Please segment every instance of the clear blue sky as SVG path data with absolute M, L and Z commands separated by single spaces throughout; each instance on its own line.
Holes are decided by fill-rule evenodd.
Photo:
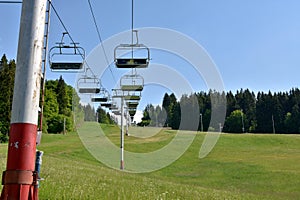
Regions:
M 173 29 L 189 36 L 203 46 L 216 64 L 224 82 L 225 89 L 235 91 L 241 88 L 248 88 L 254 91 L 287 91 L 293 87 L 299 87 L 300 81 L 300 0 L 229 0 L 225 1 L 219 0 L 204 1 L 200 0 L 190 0 L 186 1 L 176 0 L 153 0 L 149 1 L 141 0 L 135 0 L 135 13 L 134 24 L 135 28 L 144 27 L 159 27 Z M 54 6 L 74 39 L 79 42 L 86 49 L 87 53 L 91 52 L 99 43 L 95 27 L 93 23 L 87 0 L 52 0 Z M 113 35 L 131 28 L 131 0 L 112 0 L 108 1 L 96 0 L 91 0 L 103 41 Z M 21 8 L 21 4 L 0 4 L 0 54 L 6 54 L 9 59 L 16 58 L 19 24 Z M 52 13 L 49 46 L 60 40 L 63 29 L 53 11 Z M 47 72 L 48 79 L 57 79 L 60 74 Z M 72 76 L 64 73 L 63 77 L 72 85 Z M 117 73 L 115 68 L 113 73 Z

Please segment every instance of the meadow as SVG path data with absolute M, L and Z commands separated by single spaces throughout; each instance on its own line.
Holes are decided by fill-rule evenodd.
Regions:
M 300 199 L 300 135 L 260 134 L 222 134 L 215 147 L 209 155 L 202 159 L 198 158 L 199 152 L 205 133 L 195 132 L 196 136 L 192 144 L 180 158 L 170 165 L 160 170 L 149 173 L 129 173 L 109 168 L 94 158 L 84 147 L 76 132 L 65 135 L 53 134 L 43 134 L 42 143 L 37 149 L 44 151 L 42 170 L 41 175 L 45 180 L 41 182 L 39 194 L 40 199 L 141 199 L 273 199 Z M 134 152 L 146 152 L 158 149 L 169 143 L 175 135 L 177 131 L 163 129 L 151 137 L 125 137 L 125 149 Z M 119 130 L 117 126 L 101 124 L 102 128 L 110 140 L 118 146 L 120 141 Z M 1 171 L 5 170 L 7 144 L 0 144 L 0 153 Z M 88 127 L 99 126 L 99 123 L 84 123 Z M 146 127 L 142 130 L 151 132 L 153 128 Z

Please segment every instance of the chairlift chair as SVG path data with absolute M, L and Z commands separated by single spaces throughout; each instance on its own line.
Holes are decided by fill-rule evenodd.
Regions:
M 110 110 L 118 110 L 118 107 L 115 102 L 103 102 L 105 103 L 100 103 L 101 106 L 109 109 Z
M 59 46 L 55 46 L 50 49 L 49 54 L 49 62 L 51 70 L 52 71 L 59 71 L 59 72 L 63 71 L 67 71 L 72 72 L 72 71 L 76 72 L 82 70 L 85 57 L 85 51 L 82 47 L 78 46 L 77 47 L 77 43 L 71 43 L 71 45 L 66 45 L 62 42 L 57 44 Z
M 136 109 L 139 103 L 138 101 L 128 101 L 130 102 L 126 102 L 127 107 L 130 109 Z
M 131 120 L 132 122 L 136 113 L 136 109 L 130 109 L 128 110 Z
M 101 86 L 100 79 L 97 78 L 92 76 L 82 76 L 84 77 L 79 78 L 77 82 L 77 84 L 78 92 L 82 94 L 96 94 L 100 93 L 101 89 Z
M 119 109 L 117 105 L 116 104 L 112 104 L 110 108 L 109 106 L 109 110 L 113 110 L 111 111 L 118 110 Z
M 126 91 L 142 91 L 144 86 L 144 81 L 143 77 L 137 74 L 133 74 L 129 75 L 123 75 L 125 76 L 121 77 L 120 84 L 121 90 Z
M 112 102 L 106 102 L 99 104 L 103 107 L 107 107 L 106 108 L 112 107 Z
M 114 62 L 117 68 L 144 68 L 148 67 L 150 59 L 150 52 L 149 48 L 145 45 L 143 44 L 139 44 L 138 39 L 138 31 L 136 30 L 132 30 L 132 34 L 134 34 L 135 32 L 136 38 L 136 43 L 128 44 L 121 44 L 114 48 Z
M 117 102 L 113 99 L 112 98 L 111 105 L 107 108 L 110 110 L 114 111 L 119 109 L 117 105 Z
M 91 98 L 91 101 L 96 103 L 97 102 L 108 102 L 110 98 L 109 95 L 108 91 L 104 89 L 101 88 L 100 93 Z
M 115 110 L 111 112 L 116 115 L 121 115 L 121 114 L 120 110 Z
M 150 58 L 150 51 L 148 47 L 142 44 L 119 44 L 114 50 L 114 62 L 117 68 L 147 68 L 149 64 Z M 137 57 L 134 52 L 142 52 L 143 50 L 145 55 Z M 122 53 L 126 55 L 124 55 L 120 56 L 118 55 Z M 127 55 L 130 54 L 129 56 Z

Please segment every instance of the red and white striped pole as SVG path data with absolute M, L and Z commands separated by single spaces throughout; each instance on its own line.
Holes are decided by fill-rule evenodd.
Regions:
M 6 171 L 3 172 L 2 181 L 3 187 L 1 195 L 1 200 L 8 199 L 20 200 L 37 199 L 35 196 L 35 188 L 37 180 L 37 176 L 35 171 L 36 139 L 37 131 L 38 113 L 40 93 L 42 56 L 44 33 L 44 29 L 46 5 L 46 0 L 23 0 L 20 27 L 18 49 L 13 101 L 11 123 L 9 137 L 7 162 Z

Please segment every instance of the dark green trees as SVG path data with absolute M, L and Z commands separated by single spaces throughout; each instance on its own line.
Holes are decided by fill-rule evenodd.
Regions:
M 154 108 L 152 104 L 148 104 L 150 105 L 147 105 L 143 112 L 143 116 L 141 120 L 143 120 L 137 124 L 139 125 L 137 126 L 149 126 L 147 125 L 153 124 L 153 122 L 151 123 L 151 115 L 154 116 Z
M 222 94 L 214 91 L 196 93 L 191 95 L 183 95 L 178 102 L 174 94 L 165 94 L 162 103 L 162 108 L 148 105 L 144 111 L 144 115 L 143 120 L 140 124 L 153 126 L 157 124 L 155 121 L 159 118 L 159 112 L 165 111 L 164 126 L 168 126 L 174 129 L 179 129 L 180 127 L 188 130 L 192 129 L 189 125 L 186 127 L 182 127 L 182 110 L 188 110 L 190 120 L 192 121 L 197 116 L 193 116 L 194 111 L 199 109 L 199 118 L 198 130 L 208 131 L 206 130 L 218 131 L 222 119 L 218 119 L 214 122 L 211 121 L 212 105 L 216 106 L 215 110 L 222 112 L 222 108 L 217 108 L 226 97 L 226 112 L 225 123 L 221 124 L 223 128 L 222 131 L 232 133 L 245 133 L 249 132 L 254 133 L 300 133 L 300 91 L 297 87 L 288 92 L 270 93 L 258 92 L 256 95 L 248 89 L 245 90 L 241 89 L 234 94 L 230 91 Z M 197 104 L 193 99 L 195 96 L 197 100 Z
M 297 88 L 290 90 L 288 97 L 288 112 L 286 112 L 284 120 L 284 125 L 286 129 L 287 133 L 299 133 L 300 131 L 300 90 Z
M 113 124 L 114 122 L 109 113 L 108 113 L 103 109 L 100 107 L 98 107 L 96 117 L 99 123 L 108 124 Z
M 44 109 L 43 128 L 43 132 L 56 133 L 60 133 L 64 131 L 64 122 L 65 124 L 66 131 L 70 131 L 74 129 L 74 124 L 72 108 L 72 104 L 75 103 L 78 105 L 79 103 L 79 98 L 73 98 L 75 96 L 76 97 L 74 89 L 70 86 L 66 84 L 62 77 L 60 77 L 59 80 L 52 80 L 46 81 L 45 88 L 45 98 Z M 78 102 L 74 102 L 74 99 L 76 99 Z
M 233 110 L 230 115 L 226 118 L 226 122 L 223 128 L 224 131 L 232 133 L 241 133 L 245 132 L 245 122 L 246 118 L 242 110 Z
M 0 63 L 0 92 L 1 90 L 0 97 L 0 142 L 5 142 L 6 140 L 7 142 L 10 123 L 12 105 L 13 93 L 14 83 L 14 79 L 16 64 L 14 60 L 8 61 L 5 55 L 2 56 Z
M 85 106 L 83 106 L 84 114 L 84 121 L 96 121 L 96 113 L 94 107 L 93 107 L 89 104 Z
M 61 75 L 58 81 L 56 89 L 57 99 L 59 114 L 66 115 L 70 115 L 70 113 L 69 113 L 71 110 L 69 106 L 69 102 L 70 102 L 69 98 L 72 97 L 67 94 L 67 86 L 65 82 L 62 77 Z
M 173 93 L 170 95 L 169 95 L 166 93 L 165 93 L 162 104 L 162 110 L 165 110 L 162 112 L 165 112 L 166 118 L 164 125 L 165 126 L 169 126 L 173 127 L 177 126 L 177 123 L 178 119 L 174 119 L 177 117 L 173 115 L 175 111 L 178 115 L 179 109 L 179 108 L 177 104 L 177 100 L 175 95 Z

